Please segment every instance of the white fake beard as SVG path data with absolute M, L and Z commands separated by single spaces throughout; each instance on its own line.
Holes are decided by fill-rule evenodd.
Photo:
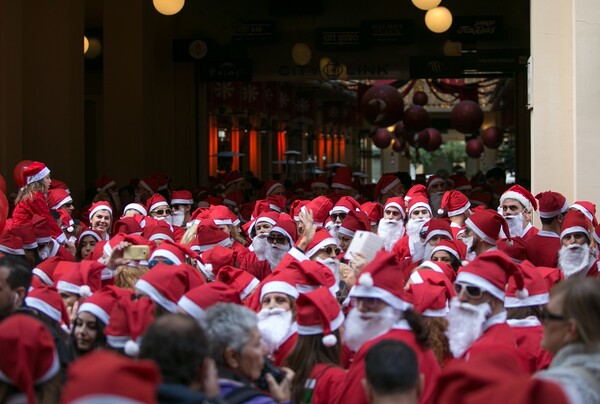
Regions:
M 264 307 L 257 315 L 259 320 L 257 325 L 263 341 L 267 347 L 270 355 L 285 341 L 285 340 L 292 322 L 292 312 L 279 308 L 269 309 Z
M 585 244 L 583 245 L 575 244 L 567 246 L 562 246 L 559 253 L 558 265 L 566 278 L 580 275 L 583 276 L 586 274 L 589 267 L 591 257 L 589 245 Z
M 411 219 L 413 218 L 409 219 L 406 225 L 406 234 L 410 236 L 408 237 L 414 238 L 414 237 L 418 238 L 420 233 L 423 226 L 428 220 L 429 219 Z
M 414 262 L 418 262 L 424 259 L 425 255 L 426 248 L 425 244 L 420 241 L 420 238 L 417 237 L 416 240 L 411 238 L 409 238 L 409 247 L 412 261 Z
M 489 303 L 485 303 L 477 305 L 461 302 L 455 296 L 450 302 L 447 316 L 448 324 L 446 335 L 448 338 L 450 350 L 455 358 L 461 357 L 465 352 L 483 333 L 483 325 L 491 311 L 491 307 Z
M 392 250 L 397 241 L 404 235 L 405 231 L 404 224 L 402 220 L 398 220 L 400 221 L 385 219 L 380 219 L 378 226 L 378 234 L 383 240 L 384 249 L 388 252 Z
M 511 237 L 521 237 L 523 232 L 525 219 L 522 213 L 516 215 L 506 216 L 504 217 L 507 223 Z M 500 238 L 507 238 L 507 234 L 506 236 L 501 228 L 500 233 Z
M 174 210 L 171 215 L 172 219 L 172 225 L 178 227 L 184 226 L 183 225 L 183 223 L 185 219 L 185 213 L 183 210 L 179 211 L 180 210 Z
M 364 343 L 381 335 L 387 332 L 401 318 L 397 311 L 389 305 L 379 312 L 372 312 L 362 313 L 355 307 L 350 310 L 344 324 L 345 328 L 344 335 L 344 343 L 354 352 L 358 351 Z
M 338 235 L 341 224 L 333 224 L 327 229 L 334 240 L 338 240 Z
M 48 258 L 50 253 L 50 248 L 49 246 L 45 246 L 41 250 L 40 249 L 38 253 L 41 260 L 44 260 Z
M 267 240 L 268 233 L 261 233 L 256 235 L 252 241 L 252 247 L 255 254 L 259 261 L 264 261 L 266 258 L 266 252 L 268 243 Z
M 441 202 L 443 197 L 444 192 L 438 192 L 430 195 L 429 200 L 429 204 L 436 217 L 439 216 L 437 213 L 441 206 Z
M 321 263 L 328 267 L 332 272 L 335 278 L 336 284 L 337 285 L 339 285 L 340 279 L 340 263 L 338 259 L 336 258 L 326 258 L 328 259 L 317 258 L 316 261 Z
M 431 260 L 431 256 L 435 247 L 428 242 L 424 244 L 424 247 L 423 260 Z
M 274 269 L 281 261 L 285 255 L 289 250 L 288 246 L 284 247 L 279 245 L 275 246 L 268 243 L 266 249 L 265 253 L 265 257 L 272 269 Z

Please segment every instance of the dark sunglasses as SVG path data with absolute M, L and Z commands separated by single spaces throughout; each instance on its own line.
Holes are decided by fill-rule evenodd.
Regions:
M 172 211 L 170 210 L 172 209 L 158 209 L 153 211 L 153 213 L 157 215 L 162 215 L 166 213 L 166 215 L 170 215 Z
M 330 254 L 335 253 L 336 256 L 340 254 L 341 253 L 341 249 L 340 248 L 328 246 L 328 247 L 322 249 L 319 251 L 323 251 L 326 252 L 327 255 L 332 255 Z
M 544 308 L 541 313 L 541 321 L 544 323 L 551 321 L 565 321 L 568 319 L 567 318 L 561 315 L 555 314 L 549 311 L 545 308 Z
M 454 285 L 455 290 L 458 296 L 459 295 L 461 294 L 463 290 L 466 290 L 466 293 L 468 297 L 476 299 L 481 297 L 483 295 L 483 291 L 480 287 L 462 283 L 458 282 L 455 282 Z
M 289 240 L 284 236 L 267 236 L 267 242 L 271 244 L 287 244 L 287 243 Z
M 161 261 L 159 261 L 155 259 L 148 261 L 148 268 L 150 269 L 156 265 L 161 262 L 168 265 L 174 265 L 174 262 L 168 259 L 165 259 Z
M 337 221 L 338 217 L 342 222 L 344 220 L 347 215 L 346 213 L 334 213 L 330 215 L 331 218 L 333 222 Z

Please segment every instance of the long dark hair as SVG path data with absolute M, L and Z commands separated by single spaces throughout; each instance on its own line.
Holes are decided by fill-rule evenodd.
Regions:
M 403 311 L 404 319 L 408 322 L 416 338 L 417 343 L 423 348 L 430 348 L 429 332 L 429 328 L 425 325 L 423 317 L 411 309 Z
M 75 334 L 75 329 L 78 317 L 72 325 L 72 331 L 69 338 L 71 350 L 74 357 L 76 358 L 87 353 L 95 350 L 99 348 L 104 348 L 106 345 L 106 338 L 104 334 L 105 324 L 99 319 L 94 315 L 96 319 L 96 339 L 93 348 L 89 351 L 84 351 L 80 350 L 77 346 Z
M 338 329 L 331 334 L 336 336 L 338 343 L 332 347 L 325 346 L 322 341 L 323 334 L 312 335 L 308 336 L 303 335 L 299 335 L 296 343 L 286 360 L 286 365 L 294 371 L 295 375 L 292 384 L 292 389 L 293 401 L 296 403 L 303 403 L 305 394 L 305 382 L 309 378 L 314 366 L 320 363 L 329 364 L 333 366 L 340 366 L 341 362 L 341 340 Z

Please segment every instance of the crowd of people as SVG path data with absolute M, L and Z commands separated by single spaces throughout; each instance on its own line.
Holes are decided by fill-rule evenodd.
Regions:
M 598 250 L 600 231 L 593 202 L 569 202 L 557 191 L 547 191 L 534 195 L 521 185 L 505 185 L 502 170 L 493 169 L 484 177 L 469 179 L 462 173 L 412 180 L 402 173 L 384 174 L 373 187 L 363 186 L 347 167 L 340 167 L 331 176 L 293 184 L 274 180 L 263 182 L 235 171 L 211 179 L 211 186 L 175 190 L 164 175 L 150 175 L 119 189 L 115 181 L 105 176 L 97 180 L 97 193 L 89 204 L 73 200 L 66 183 L 52 179 L 49 167 L 34 161 L 23 169 L 24 185 L 13 198 L 8 216 L 0 222 L 0 401 L 10 403 L 205 403 L 475 403 L 504 401 L 514 403 L 600 403 L 600 290 Z

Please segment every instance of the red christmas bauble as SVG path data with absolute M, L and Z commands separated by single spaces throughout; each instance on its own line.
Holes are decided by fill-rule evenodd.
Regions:
M 422 91 L 416 91 L 413 95 L 413 104 L 416 105 L 423 106 L 427 104 L 428 102 L 428 97 L 426 93 Z
M 34 161 L 28 160 L 23 160 L 16 164 L 16 165 L 13 171 L 13 178 L 18 188 L 23 188 L 21 187 L 25 186 L 26 180 L 23 175 L 23 172 L 27 166 L 31 164 Z
M 391 133 L 385 128 L 378 128 L 375 133 L 371 137 L 372 141 L 375 146 L 381 149 L 385 149 L 391 144 L 392 138 Z
M 429 133 L 427 130 L 423 130 L 413 134 L 410 138 L 409 142 L 413 147 L 418 148 L 423 148 L 429 141 Z
M 481 140 L 485 146 L 491 149 L 496 149 L 502 144 L 504 135 L 502 130 L 495 126 L 490 126 L 484 130 L 481 136 Z
M 403 121 L 398 121 L 394 126 L 394 131 L 393 131 L 395 136 L 400 139 L 406 139 L 406 132 Z
M 404 119 L 403 117 L 404 126 L 407 131 L 412 131 L 417 132 L 422 130 L 426 128 L 429 122 L 429 115 L 427 111 L 421 106 L 417 105 L 413 105 L 407 109 L 404 113 Z
M 465 100 L 458 103 L 453 109 L 451 115 L 451 121 L 452 127 L 461 132 L 467 134 L 472 133 L 478 130 L 482 124 L 484 119 L 484 114 L 480 107 L 476 102 L 469 100 Z
M 466 153 L 469 157 L 474 158 L 480 158 L 484 151 L 484 146 L 482 142 L 478 139 L 470 139 L 466 144 Z
M 405 142 L 403 139 L 395 138 L 393 141 L 392 145 L 392 149 L 396 152 L 399 153 L 403 151 Z
M 428 142 L 424 145 L 423 144 L 423 149 L 424 149 L 429 152 L 432 152 L 438 149 L 441 145 L 443 140 L 440 131 L 434 128 L 428 128 L 424 130 L 427 131 L 429 136 L 428 138 Z
M 387 127 L 399 121 L 402 117 L 404 106 L 403 98 L 396 88 L 388 85 L 378 85 L 371 88 L 365 92 L 361 100 L 361 111 L 366 120 L 371 124 L 382 127 Z

